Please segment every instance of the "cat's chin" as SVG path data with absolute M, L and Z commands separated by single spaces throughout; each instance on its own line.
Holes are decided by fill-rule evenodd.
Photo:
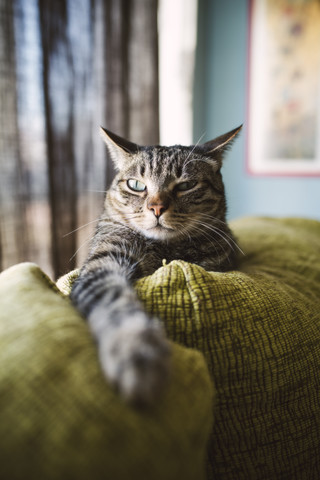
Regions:
M 178 237 L 178 232 L 173 229 L 164 227 L 159 225 L 158 226 L 151 228 L 143 230 L 143 233 L 145 237 L 156 240 L 167 241 Z

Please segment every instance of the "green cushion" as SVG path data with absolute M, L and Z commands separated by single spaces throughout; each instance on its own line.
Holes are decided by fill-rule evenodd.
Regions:
M 201 464 L 206 436 L 211 423 L 210 404 L 215 412 L 208 453 L 207 474 L 209 479 L 238 480 L 316 479 L 320 477 L 320 390 L 319 386 L 320 352 L 320 223 L 312 220 L 252 218 L 234 222 L 232 226 L 245 253 L 238 272 L 209 273 L 197 266 L 178 261 L 165 265 L 151 276 L 140 280 L 135 287 L 147 310 L 157 314 L 164 320 L 169 338 L 175 343 L 172 379 L 169 389 L 154 410 L 145 414 L 131 410 L 108 388 L 100 373 L 93 344 L 85 325 L 74 310 L 36 266 L 22 265 L 5 272 L 0 278 L 2 339 L 0 349 L 6 368 L 1 370 L 0 419 L 0 453 L 0 478 L 24 478 L 21 472 L 40 472 L 39 478 L 64 478 L 88 478 L 112 478 L 174 478 L 201 478 Z M 207 362 L 215 388 L 215 399 L 212 404 L 212 393 L 202 356 L 177 344 L 199 349 Z M 59 281 L 59 287 L 67 294 L 74 274 Z M 22 476 L 10 477 L 3 464 L 16 468 Z
M 171 380 L 167 390 L 154 408 L 147 411 L 138 411 L 124 404 L 107 384 L 99 368 L 95 346 L 85 323 L 70 303 L 35 264 L 20 264 L 0 274 L 0 478 L 4 480 L 103 480 L 154 479 L 159 480 L 184 478 L 192 480 L 205 477 L 205 448 L 212 424 L 212 386 L 204 359 L 200 353 L 174 344 Z
M 169 337 L 176 342 L 202 351 L 208 363 L 217 394 L 214 415 L 214 425 L 209 448 L 208 478 L 225 480 L 294 479 L 320 479 L 320 223 L 312 220 L 251 218 L 234 222 L 232 226 L 245 253 L 239 271 L 226 273 L 209 273 L 197 266 L 178 261 L 172 263 L 139 282 L 138 291 L 147 308 L 164 319 Z

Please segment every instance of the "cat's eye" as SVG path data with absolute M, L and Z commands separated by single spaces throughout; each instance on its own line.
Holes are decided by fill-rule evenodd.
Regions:
M 138 180 L 133 179 L 129 179 L 127 182 L 128 187 L 132 190 L 138 192 L 142 192 L 146 190 L 146 185 Z
M 176 185 L 176 190 L 180 192 L 182 192 L 190 190 L 196 186 L 197 182 L 195 181 L 184 181 L 186 182 L 182 182 Z

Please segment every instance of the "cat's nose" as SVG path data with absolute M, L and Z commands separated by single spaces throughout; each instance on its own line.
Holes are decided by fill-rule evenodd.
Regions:
M 158 218 L 167 210 L 167 206 L 163 203 L 152 203 L 147 205 L 149 210 L 153 211 L 154 215 Z

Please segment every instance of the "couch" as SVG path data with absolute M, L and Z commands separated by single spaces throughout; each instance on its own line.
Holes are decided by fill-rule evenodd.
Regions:
M 169 385 L 155 406 L 144 411 L 126 405 L 106 382 L 99 367 L 96 348 L 85 322 L 71 304 L 68 296 L 76 271 L 53 283 L 36 264 L 25 263 L 14 266 L 0 274 L 0 478 L 11 480 L 30 478 L 45 480 L 122 479 L 178 480 L 187 479 L 251 480 L 320 479 L 320 222 L 308 219 L 251 217 L 234 221 L 231 225 L 243 252 L 238 270 L 225 273 L 207 272 L 198 266 L 180 261 L 165 264 L 152 275 L 137 281 L 136 290 L 146 309 L 155 314 L 163 321 L 173 349 L 172 370 Z

